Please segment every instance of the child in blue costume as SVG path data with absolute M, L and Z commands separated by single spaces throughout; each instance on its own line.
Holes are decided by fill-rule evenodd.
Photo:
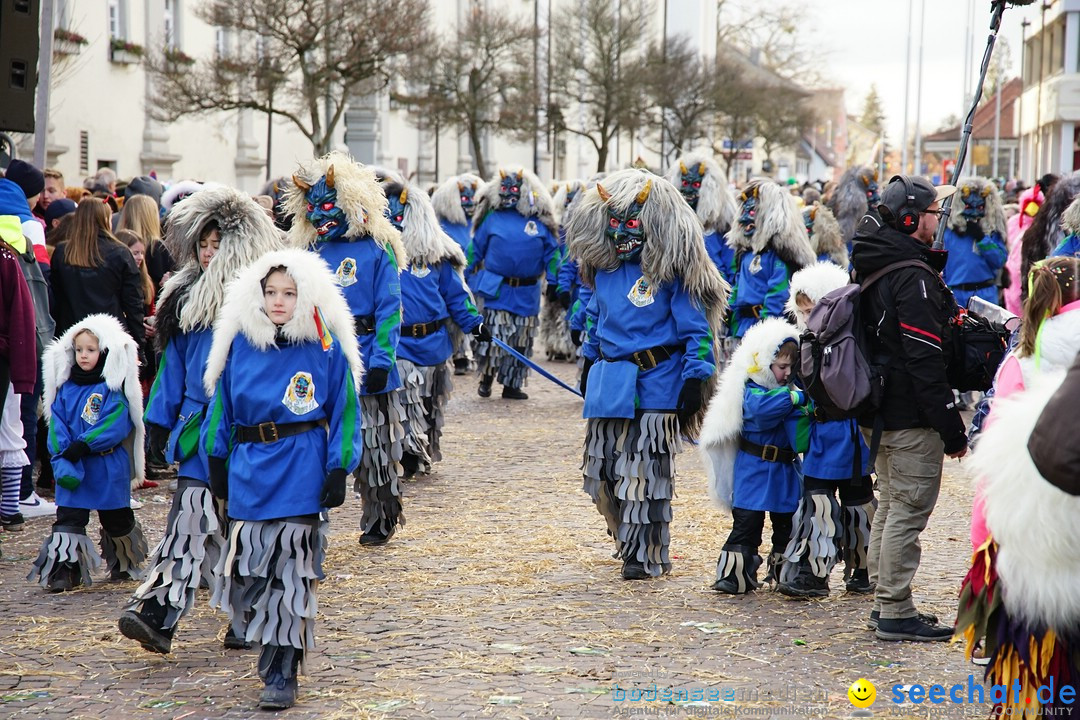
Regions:
M 261 207 L 245 194 L 229 188 L 200 189 L 175 206 L 170 214 L 164 242 L 178 269 L 164 286 L 157 308 L 156 339 L 163 356 L 147 404 L 146 417 L 152 453 L 164 451 L 169 462 L 179 462 L 177 485 L 162 538 L 153 551 L 146 576 L 119 619 L 119 630 L 151 652 L 168 653 L 180 619 L 192 609 L 200 583 L 210 584 L 224 543 L 226 516 L 223 498 L 214 499 L 209 486 L 205 454 L 199 451 L 199 430 L 209 398 L 201 383 L 212 339 L 212 327 L 222 305 L 226 285 L 247 265 L 265 253 L 282 247 L 282 236 Z M 244 642 L 227 630 L 224 642 L 226 647 L 243 648 Z
M 829 262 L 845 270 L 849 269 L 850 261 L 847 247 L 843 240 L 839 225 L 829 209 L 818 201 L 802 210 L 803 220 L 813 251 L 817 258 L 818 263 Z
M 748 184 L 738 198 L 739 212 L 736 223 L 728 234 L 728 243 L 736 252 L 736 272 L 731 295 L 730 331 L 733 338 L 740 340 L 751 326 L 766 318 L 783 317 L 790 277 L 796 271 L 815 262 L 803 219 L 791 196 L 770 180 L 758 178 Z
M 398 389 L 401 385 L 397 357 L 402 318 L 401 303 L 400 268 L 409 264 L 398 232 L 385 217 L 387 202 L 374 172 L 341 153 L 332 153 L 301 165 L 286 198 L 286 209 L 297 218 L 289 233 L 298 245 L 313 247 L 332 270 L 354 316 L 358 340 L 367 370 L 364 384 L 359 388 L 362 415 L 364 451 L 353 484 L 363 503 L 361 546 L 384 545 L 406 521 L 402 513 L 400 481 L 402 477 L 406 413 Z
M 242 272 L 229 289 L 214 337 L 204 379 L 207 392 L 214 391 L 201 431 L 214 493 L 229 500 L 230 533 L 213 590 L 212 605 L 226 609 L 237 637 L 262 645 L 257 668 L 265 684 L 260 700 L 261 709 L 283 709 L 295 704 L 298 668 L 313 648 L 318 591 L 328 531 L 328 509 L 340 506 L 345 501 L 348 474 L 357 468 L 362 450 L 360 412 L 357 393 L 362 367 L 351 312 L 325 262 L 309 251 L 291 249 L 268 253 Z
M 101 559 L 85 534 L 91 510 L 99 511 L 102 550 L 112 581 L 139 578 L 148 546 L 130 505 L 131 478 L 142 475 L 144 464 L 143 447 L 142 394 L 139 382 L 137 345 L 113 316 L 96 313 L 75 324 L 47 348 L 43 360 L 45 410 L 49 423 L 48 445 L 56 480 L 56 519 L 50 535 L 46 537 L 28 578 L 56 592 L 92 584 L 91 570 L 101 566 Z
M 399 344 L 398 369 L 404 383 L 399 391 L 406 409 L 405 451 L 402 461 L 407 478 L 418 472 L 429 473 L 433 463 L 442 459 L 440 447 L 444 408 L 452 388 L 448 364 L 452 349 L 448 326 L 453 324 L 481 339 L 490 340 L 462 276 L 465 260 L 464 252 L 440 228 L 426 193 L 414 186 L 408 186 L 396 180 L 388 180 L 382 185 L 388 201 L 387 218 L 400 233 L 409 261 L 401 276 L 403 313 L 409 324 L 403 325 Z
M 771 551 L 768 557 L 766 582 L 775 582 L 785 546 L 791 534 L 792 520 L 802 494 L 802 475 L 799 455 L 808 445 L 808 405 L 805 393 L 791 385 L 798 348 L 798 330 L 781 318 L 769 318 L 749 329 L 724 372 L 705 419 L 701 445 L 710 478 L 710 496 L 732 515 L 732 529 L 719 555 L 714 590 L 729 594 L 745 594 L 761 586 L 756 575 L 763 559 L 758 555 L 767 511 L 772 524 Z
M 483 180 L 475 174 L 466 173 L 447 179 L 431 196 L 432 205 L 441 227 L 461 248 L 466 253 L 471 240 L 471 227 L 477 199 L 477 194 L 483 184 Z M 466 337 L 454 323 L 448 327 L 453 347 L 454 375 L 467 375 L 469 367 Z
M 586 313 L 582 385 L 587 423 L 583 462 L 584 488 L 604 518 L 622 562 L 623 579 L 653 578 L 671 570 L 669 527 L 676 453 L 681 450 L 681 435 L 694 439 L 716 364 L 714 341 L 726 304 L 727 286 L 705 252 L 700 224 L 676 189 L 667 180 L 633 168 L 613 173 L 586 193 L 566 228 L 570 253 L 579 260 L 584 283 L 595 288 Z
M 552 198 L 534 174 L 525 171 L 500 169 L 499 178 L 485 185 L 474 219 L 474 231 L 469 253 L 467 277 L 472 290 L 482 302 L 484 324 L 494 336 L 527 357 L 531 357 L 540 308 L 542 278 L 558 252 Z M 492 383 L 496 380 L 503 385 L 502 398 L 507 399 L 527 399 L 528 395 L 521 390 L 527 379 L 527 367 L 492 342 L 474 341 L 474 355 L 480 380 L 477 393 L 482 397 L 490 397 Z
M 688 153 L 677 158 L 668 171 L 668 180 L 678 188 L 703 225 L 705 246 L 709 256 L 729 284 L 733 284 L 735 279 L 735 252 L 724 240 L 735 219 L 736 211 L 735 200 L 726 176 L 713 156 L 702 153 Z
M 869 452 L 855 419 L 831 420 L 819 410 L 810 414 L 809 445 L 803 457 L 804 491 L 795 517 L 791 539 L 785 551 L 778 589 L 783 594 L 795 597 L 823 597 L 829 594 L 828 575 L 840 557 L 844 558 L 846 589 L 850 592 L 871 593 L 874 586 L 869 580 L 867 554 L 871 527 L 876 507 L 869 467 Z M 848 284 L 851 276 L 843 269 L 826 260 L 801 270 L 792 277 L 788 312 L 796 318 L 799 333 L 805 331 L 807 319 L 816 304 L 828 293 Z
M 569 208 L 584 187 L 582 180 L 572 180 L 557 184 L 553 197 L 554 206 L 559 214 L 558 251 L 552 261 L 548 263 L 545 275 L 544 297 L 541 310 L 540 325 L 541 340 L 548 360 L 561 361 L 574 361 L 577 355 L 576 348 L 571 338 L 567 312 L 574 290 L 572 285 L 564 286 L 563 268 L 572 263 L 567 251 L 565 241 L 565 226 L 570 213 Z
M 981 177 L 970 177 L 962 180 L 958 186 L 952 212 L 944 236 L 944 248 L 949 253 L 943 277 L 960 307 L 966 307 L 971 297 L 977 296 L 993 304 L 999 303 L 997 283 L 998 274 L 1004 265 L 1008 254 L 1005 243 L 1006 221 L 1000 197 L 993 183 Z

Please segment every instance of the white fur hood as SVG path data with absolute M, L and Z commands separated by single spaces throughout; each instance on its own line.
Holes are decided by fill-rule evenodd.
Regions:
M 822 261 L 802 269 L 792 275 L 789 287 L 789 296 L 785 306 L 785 311 L 792 314 L 797 320 L 797 324 L 800 331 L 805 330 L 808 315 L 800 310 L 797 305 L 797 295 L 802 294 L 815 304 L 828 293 L 850 283 L 851 279 L 848 273 L 832 262 Z

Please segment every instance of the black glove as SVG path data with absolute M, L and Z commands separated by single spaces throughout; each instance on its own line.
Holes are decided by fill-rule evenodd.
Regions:
M 330 508 L 335 508 L 340 506 L 344 503 L 346 494 L 346 480 L 347 474 L 345 470 L 341 468 L 335 468 L 329 473 L 324 482 L 320 499 L 320 503 L 323 507 Z
M 984 239 L 985 234 L 979 221 L 968 221 L 966 228 L 966 235 L 970 237 L 977 242 L 978 241 Z
M 164 462 L 165 452 L 168 443 L 170 432 L 167 428 L 147 422 L 148 444 L 147 453 L 148 457 L 158 459 Z
M 572 304 L 572 296 L 570 292 L 562 292 L 558 294 L 558 301 L 561 307 L 565 309 L 569 309 Z
M 228 476 L 226 459 L 212 456 L 208 458 L 209 482 L 211 491 L 214 496 L 221 500 L 228 500 Z
M 571 339 L 574 345 L 578 347 L 582 346 L 582 331 L 575 329 L 571 329 L 570 333 Z
M 88 444 L 82 441 L 76 441 L 71 444 L 61 453 L 61 457 L 70 462 L 74 463 L 79 461 L 92 452 Z
M 374 368 L 368 371 L 365 381 L 365 388 L 368 393 L 379 393 L 385 389 L 388 381 L 389 371 L 383 368 Z
M 580 385 L 580 390 L 583 397 L 585 396 L 586 392 L 589 372 L 595 361 L 586 358 L 583 363 Z
M 492 334 L 485 324 L 481 323 L 471 333 L 481 342 L 486 342 L 490 343 L 492 340 Z
M 704 385 L 704 381 L 696 379 L 688 379 L 684 383 L 680 392 L 677 403 L 677 412 L 680 422 L 684 423 L 697 413 L 701 408 L 703 403 Z
M 545 295 L 548 301 L 552 302 L 556 302 L 558 298 L 558 289 L 556 285 L 552 284 L 547 284 L 545 291 Z

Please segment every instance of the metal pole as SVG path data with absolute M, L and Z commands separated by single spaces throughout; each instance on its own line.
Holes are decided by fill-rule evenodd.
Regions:
M 661 169 L 666 169 L 666 108 L 661 107 L 661 124 L 660 155 L 659 162 Z M 663 0 L 662 36 L 661 40 L 662 56 L 662 62 L 666 64 L 668 8 L 668 0 Z
M 539 0 L 534 0 L 534 32 L 533 65 L 533 80 L 534 84 L 533 93 L 534 112 L 533 117 L 533 173 L 539 174 L 539 89 Z
M 921 109 L 923 66 L 923 52 L 925 28 L 925 0 L 920 0 L 920 21 L 919 42 L 918 63 L 916 91 L 915 130 L 914 165 L 913 174 L 922 175 L 922 148 L 921 125 Z
M 34 145 L 34 163 L 37 168 L 45 169 L 47 162 L 47 149 L 53 39 L 54 9 L 54 0 L 42 0 L 40 22 L 40 38 L 36 95 Z
M 1001 112 L 1001 99 L 1003 87 L 1002 68 L 999 55 L 996 63 L 997 71 L 997 90 L 995 98 L 994 134 L 992 168 L 991 172 L 992 178 L 996 182 L 998 178 L 999 162 L 1000 136 Z
M 1035 148 L 1033 170 L 1035 175 L 1039 175 L 1039 169 L 1042 162 L 1042 150 L 1041 103 L 1044 66 L 1043 59 L 1044 55 L 1045 33 L 1045 18 L 1046 10 L 1050 7 L 1050 3 L 1044 2 L 1041 6 L 1041 26 L 1039 34 L 1039 57 L 1037 103 L 1036 111 L 1037 115 L 1035 131 Z
M 913 0 L 908 0 L 909 9 L 907 33 L 905 37 L 906 52 L 905 59 L 905 87 L 903 107 L 903 125 L 901 143 L 901 173 L 908 173 L 908 129 L 910 85 L 911 40 L 914 4 Z
M 1024 173 L 1023 166 L 1023 150 L 1024 146 L 1023 131 L 1024 124 L 1023 103 L 1024 92 L 1027 86 L 1026 69 L 1026 29 L 1031 23 L 1024 18 L 1020 24 L 1022 29 L 1021 58 L 1021 68 L 1020 75 L 1022 84 L 1018 102 L 1019 102 L 1018 113 L 1018 127 L 1014 129 L 1018 138 L 1017 159 L 1017 165 L 1020 169 L 1020 173 Z
M 272 109 L 273 99 L 273 86 L 272 79 L 268 96 L 267 129 L 267 144 L 266 175 L 265 179 L 268 183 L 271 178 L 272 150 L 272 125 L 273 113 Z

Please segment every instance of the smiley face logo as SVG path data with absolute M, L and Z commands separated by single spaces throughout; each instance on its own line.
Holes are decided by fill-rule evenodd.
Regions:
M 875 702 L 876 696 L 876 690 L 873 684 L 861 677 L 848 688 L 848 698 L 852 705 L 858 708 L 868 708 Z

